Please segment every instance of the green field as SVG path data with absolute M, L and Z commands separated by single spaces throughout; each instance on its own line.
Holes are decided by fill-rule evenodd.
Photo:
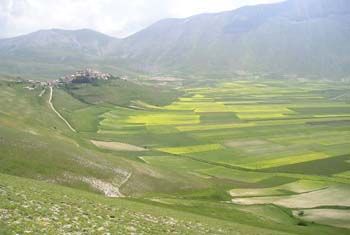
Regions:
M 41 87 L 27 89 L 28 84 L 0 81 L 0 207 L 0 233 L 7 234 L 31 232 L 51 234 L 87 230 L 99 234 L 191 234 L 195 231 L 199 234 L 344 234 L 350 233 L 346 218 L 350 207 L 347 197 L 350 190 L 350 100 L 333 99 L 341 94 L 350 93 L 350 84 L 345 82 L 312 81 L 246 80 L 227 79 L 216 82 L 209 79 L 205 85 L 194 82 L 181 87 L 172 84 L 156 86 L 145 82 L 141 85 L 122 80 L 115 80 L 97 84 L 69 85 L 53 88 L 53 105 L 77 132 L 72 132 L 68 127 L 49 107 L 49 88 Z M 57 214 L 56 210 L 69 210 L 65 215 Z M 327 215 L 322 215 L 322 209 L 327 209 Z M 125 198 L 107 198 L 106 195 Z M 69 226 L 61 226 L 66 221 Z M 40 96 L 43 89 L 48 89 Z

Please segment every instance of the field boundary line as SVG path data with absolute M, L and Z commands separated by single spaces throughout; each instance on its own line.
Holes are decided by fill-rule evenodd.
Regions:
M 333 100 L 338 100 L 340 98 L 345 96 L 345 98 L 348 94 L 349 96 L 349 93 L 344 93 L 346 94 L 342 94 L 337 96 L 333 98 L 330 99 Z
M 125 185 L 130 178 L 131 178 L 132 174 L 132 172 L 130 172 L 124 180 L 120 183 L 119 188 L 119 189 L 124 185 Z
M 77 132 L 64 117 L 56 110 L 52 102 L 53 93 L 53 89 L 50 85 L 50 92 L 49 101 L 49 105 L 51 108 L 57 115 L 60 119 L 64 121 L 71 131 L 75 132 L 76 134 Z

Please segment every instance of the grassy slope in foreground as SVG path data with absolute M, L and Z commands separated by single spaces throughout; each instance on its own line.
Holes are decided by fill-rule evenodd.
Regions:
M 33 234 L 127 234 L 248 234 L 277 234 L 289 234 L 280 232 L 232 223 L 207 217 L 149 205 L 124 199 L 111 199 L 90 193 L 35 181 L 1 174 L 0 177 L 0 234 L 22 233 Z

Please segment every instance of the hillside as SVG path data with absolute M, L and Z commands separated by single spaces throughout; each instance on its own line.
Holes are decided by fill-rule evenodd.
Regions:
M 158 187 L 170 191 L 189 180 L 174 172 L 167 177 L 163 176 L 164 172 L 149 168 L 129 159 L 120 158 L 121 153 L 116 155 L 110 152 L 101 152 L 89 142 L 91 137 L 86 139 L 72 132 L 61 119 L 51 110 L 48 102 L 50 94 L 49 89 L 44 87 L 31 88 L 31 84 L 22 83 L 18 84 L 11 81 L 0 81 L 0 172 L 8 174 L 37 179 L 104 194 L 112 188 L 118 195 L 118 191 L 123 195 L 126 191 L 130 194 L 152 191 Z M 98 115 L 112 108 L 114 104 L 102 104 L 98 107 L 94 107 L 75 99 L 61 89 L 53 90 L 53 105 L 71 122 L 71 117 L 79 118 L 72 123 L 82 132 L 93 131 L 99 119 Z M 124 91 L 111 101 L 112 92 L 100 93 L 106 96 L 107 102 L 120 102 L 124 104 L 129 104 L 133 93 L 139 89 L 137 85 L 126 88 L 119 85 L 119 81 L 114 81 L 115 85 L 109 85 L 117 94 L 119 89 Z M 128 185 L 125 189 L 119 189 L 123 181 L 128 178 L 132 172 L 131 180 L 138 183 Z M 88 89 L 81 87 L 75 91 L 88 95 Z M 200 186 L 197 182 L 192 181 L 191 187 Z M 145 97 L 151 97 L 151 92 L 145 91 Z M 78 111 L 77 115 L 73 115 L 73 110 Z M 86 101 L 93 102 L 93 97 Z M 142 188 L 137 184 L 142 181 Z M 128 82 L 120 81 L 123 85 Z M 172 177 L 179 179 L 174 181 Z
M 347 42 L 350 35 L 350 2 L 345 0 L 310 0 L 306 1 L 290 0 L 282 3 L 244 7 L 233 11 L 211 14 L 203 14 L 184 19 L 169 19 L 163 20 L 124 40 L 116 46 L 115 55 L 127 60 L 133 68 L 141 69 L 154 72 L 193 73 L 216 74 L 228 74 L 240 71 L 267 73 L 275 73 L 287 75 L 348 76 L 350 65 L 349 57 L 350 47 Z
M 91 55 L 99 55 L 103 54 L 103 50 L 111 41 L 118 40 L 111 37 L 95 31 L 87 29 L 73 30 L 52 29 L 50 30 L 42 30 L 26 35 L 20 36 L 13 38 L 1 39 L 0 51 L 9 55 L 20 55 L 24 57 L 32 54 L 36 55 L 40 55 L 44 50 L 46 54 L 65 53 L 68 55 L 73 55 L 76 53 L 81 53 Z
M 71 30 L 53 29 L 43 30 L 12 38 L 0 39 L 0 235 L 48 234 L 147 235 L 159 234 L 270 235 L 350 235 L 350 0 L 288 0 L 280 3 L 244 7 L 231 11 L 197 15 L 182 19 L 164 19 L 126 38 L 118 39 L 89 29 Z M 111 8 L 102 11 L 111 1 L 99 2 L 100 8 L 91 1 L 83 4 L 105 20 L 108 14 L 118 14 Z M 44 1 L 37 1 L 33 6 L 45 6 Z M 15 3 L 10 1 L 6 6 L 9 11 Z M 74 9 L 70 1 L 65 7 Z
M 85 192 L 26 179 L 0 174 L 0 234 L 9 235 L 15 232 L 19 234 L 45 234 L 49 235 L 58 234 L 228 234 L 237 235 L 241 234 L 252 235 L 291 235 L 300 233 L 286 232 L 282 229 L 264 228 L 238 223 L 229 219 L 215 217 L 180 211 L 160 204 L 142 201 L 123 199 L 111 199 Z M 263 222 L 259 214 L 251 214 L 232 208 L 230 213 L 254 221 L 255 226 Z M 285 225 L 291 227 L 292 220 L 276 209 L 274 215 L 276 219 L 286 218 Z M 346 234 L 346 230 L 337 229 L 329 230 L 325 226 L 324 230 L 336 235 Z M 314 230 L 315 234 L 326 235 L 322 230 Z
M 350 72 L 350 62 L 349 58 L 350 48 L 348 41 L 350 37 L 350 2 L 345 0 L 290 0 L 279 3 L 244 7 L 231 11 L 212 14 L 202 14 L 183 19 L 168 19 L 162 20 L 135 34 L 123 39 L 117 39 L 89 30 L 44 30 L 14 38 L 0 40 L 0 74 L 21 75 L 38 79 L 55 78 L 88 66 L 119 75 L 129 74 L 133 71 L 139 73 L 145 73 L 183 75 L 229 75 L 242 72 L 325 78 L 347 77 Z
M 195 227 L 199 234 L 233 234 L 238 231 L 242 234 L 296 234 L 305 235 L 348 234 L 349 230 L 350 185 L 349 176 L 349 83 L 337 82 L 258 80 L 251 78 L 246 80 L 235 79 L 216 82 L 209 79 L 201 85 L 180 87 L 158 81 L 158 85 L 136 84 L 120 79 L 114 79 L 81 84 L 67 83 L 54 86 L 38 85 L 29 82 L 4 79 L 0 83 L 0 216 L 0 231 L 4 233 L 10 230 L 22 233 L 24 228 L 19 223 L 34 233 L 48 229 L 47 234 L 78 231 L 86 227 L 88 232 L 102 227 L 109 231 L 122 233 L 130 228 L 147 234 L 190 233 Z M 69 224 L 65 227 L 59 226 L 63 220 Z M 57 209 L 67 211 L 57 214 Z M 114 219 L 120 222 L 116 225 Z
M 110 43 L 119 40 L 103 34 L 89 29 L 73 30 L 49 29 L 51 30 L 42 30 L 26 35 L 10 38 L 0 40 L 0 74 L 6 74 L 22 76 L 41 80 L 44 79 L 56 79 L 60 77 L 91 65 L 102 68 L 109 67 L 101 62 L 105 51 Z M 119 71 L 116 65 L 110 71 Z

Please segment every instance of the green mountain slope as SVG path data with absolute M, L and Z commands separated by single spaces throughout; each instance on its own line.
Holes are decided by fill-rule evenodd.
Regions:
M 119 40 L 89 29 L 71 30 L 52 29 L 50 30 L 42 30 L 26 35 L 0 40 L 0 73 L 4 74 L 15 75 L 39 79 L 43 79 L 47 78 L 56 79 L 63 76 L 90 65 L 96 67 L 100 64 L 104 69 L 109 66 L 102 62 L 104 51 L 108 49 L 108 45 L 113 41 Z M 118 70 L 117 66 L 113 66 L 112 72 Z
M 244 7 L 233 11 L 214 14 L 205 14 L 183 19 L 171 19 L 163 20 L 136 34 L 124 40 L 117 45 L 116 55 L 128 60 L 133 67 L 155 72 L 194 73 L 200 73 L 223 74 L 241 71 L 288 74 L 327 76 L 346 76 L 350 71 L 350 61 L 349 57 L 350 47 L 347 42 L 350 35 L 350 2 L 342 0 L 330 1 L 331 0 L 305 1 L 290 0 L 290 1 L 274 4 Z
M 4 39 L 1 41 L 0 50 L 9 55 L 13 54 L 21 55 L 24 57 L 32 54 L 36 55 L 40 55 L 42 50 L 46 51 L 46 54 L 53 55 L 56 53 L 60 55 L 73 55 L 77 53 L 92 55 L 97 55 L 102 54 L 103 49 L 112 41 L 117 40 L 117 39 L 111 37 L 95 31 L 87 29 L 75 30 L 70 30 L 52 29 L 50 30 L 42 30 L 26 35 L 20 36 L 13 38 Z

